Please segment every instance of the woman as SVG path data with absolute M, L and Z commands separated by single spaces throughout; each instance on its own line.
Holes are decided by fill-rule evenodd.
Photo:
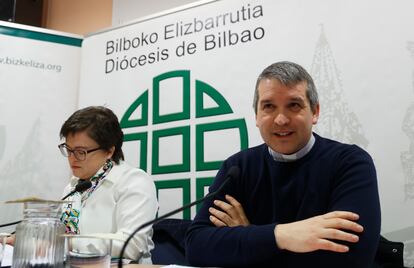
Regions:
M 140 225 L 154 218 L 158 207 L 155 186 L 149 175 L 142 170 L 134 168 L 123 162 L 124 158 L 122 150 L 123 134 L 116 116 L 110 109 L 99 106 L 92 106 L 77 111 L 66 120 L 60 131 L 60 136 L 65 142 L 59 145 L 60 152 L 68 159 L 73 176 L 64 191 L 64 195 L 70 193 L 81 180 L 90 180 L 93 186 L 81 193 L 77 192 L 71 195 L 66 199 L 74 202 L 65 207 L 61 220 L 65 225 L 68 233 L 84 234 L 99 233 L 114 233 L 124 240 Z M 151 263 L 150 252 L 154 246 L 152 239 L 152 227 L 148 227 L 139 232 L 130 242 L 125 252 L 124 257 L 144 263 Z M 112 257 L 118 257 L 124 242 L 113 240 Z

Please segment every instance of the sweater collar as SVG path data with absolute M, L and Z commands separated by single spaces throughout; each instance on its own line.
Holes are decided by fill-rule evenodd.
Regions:
M 307 144 L 301 149 L 295 153 L 287 155 L 288 154 L 282 154 L 274 151 L 269 147 L 268 146 L 268 151 L 275 161 L 282 162 L 292 162 L 297 160 L 305 156 L 312 148 L 315 142 L 315 138 L 313 134 L 312 134 Z

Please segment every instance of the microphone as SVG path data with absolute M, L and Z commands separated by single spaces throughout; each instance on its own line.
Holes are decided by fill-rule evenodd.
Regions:
M 208 194 L 202 198 L 199 199 L 181 207 L 167 213 L 159 217 L 149 221 L 141 225 L 131 233 L 125 242 L 121 250 L 120 255 L 118 262 L 118 267 L 121 268 L 124 266 L 122 260 L 127 246 L 129 242 L 137 232 L 146 227 L 152 224 L 154 224 L 166 218 L 184 210 L 202 202 L 207 199 L 216 196 L 228 183 L 231 179 L 239 177 L 240 171 L 239 166 L 232 166 L 227 173 L 226 177 L 224 181 L 217 190 Z
M 73 190 L 61 199 L 62 200 L 64 200 L 70 196 L 77 192 L 82 192 L 86 190 L 92 186 L 92 183 L 88 180 L 79 180 L 78 184 L 76 185 L 74 190 Z M 1 224 L 0 227 L 5 227 L 17 224 L 21 222 L 21 220 L 17 221 L 4 224 Z
M 21 220 L 17 221 L 4 224 L 2 224 L 1 223 L 0 228 L 3 227 L 11 226 L 17 224 L 21 222 Z
M 92 185 L 91 181 L 87 180 L 79 180 L 78 184 L 76 185 L 74 190 L 73 190 L 61 199 L 62 200 L 64 200 L 70 196 L 77 192 L 82 192 L 90 188 Z

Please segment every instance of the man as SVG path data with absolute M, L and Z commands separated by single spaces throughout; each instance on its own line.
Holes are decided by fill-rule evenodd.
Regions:
M 240 177 L 229 181 L 215 200 L 205 201 L 186 234 L 186 253 L 190 264 L 199 266 L 242 267 L 336 267 L 369 268 L 374 258 L 379 239 L 381 216 L 375 167 L 369 154 L 357 146 L 344 144 L 323 138 L 312 132 L 313 125 L 317 123 L 319 115 L 319 105 L 318 96 L 312 78 L 301 66 L 290 62 L 278 62 L 267 67 L 257 79 L 254 100 L 254 108 L 256 115 L 256 124 L 265 143 L 261 145 L 242 151 L 228 158 L 223 164 L 210 188 L 210 192 L 214 191 L 223 183 L 230 168 L 236 165 L 240 170 Z

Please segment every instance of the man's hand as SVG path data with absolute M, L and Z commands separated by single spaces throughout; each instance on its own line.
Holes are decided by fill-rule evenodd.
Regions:
M 219 227 L 226 226 L 233 227 L 243 225 L 241 226 L 246 226 L 250 224 L 246 216 L 242 206 L 236 199 L 229 195 L 226 195 L 225 198 L 229 203 L 219 200 L 214 200 L 214 205 L 220 209 L 218 209 L 211 207 L 209 209 L 210 215 L 210 220 L 215 226 Z
M 334 211 L 323 215 L 317 216 L 304 220 L 286 224 L 277 224 L 274 231 L 277 245 L 280 249 L 283 249 L 299 253 L 310 252 L 318 250 L 325 250 L 337 252 L 346 252 L 350 249 L 346 246 L 332 241 L 333 240 L 345 241 L 353 243 L 357 243 L 360 237 L 348 232 L 360 233 L 363 231 L 363 227 L 355 222 L 360 216 L 352 212 L 342 211 Z

